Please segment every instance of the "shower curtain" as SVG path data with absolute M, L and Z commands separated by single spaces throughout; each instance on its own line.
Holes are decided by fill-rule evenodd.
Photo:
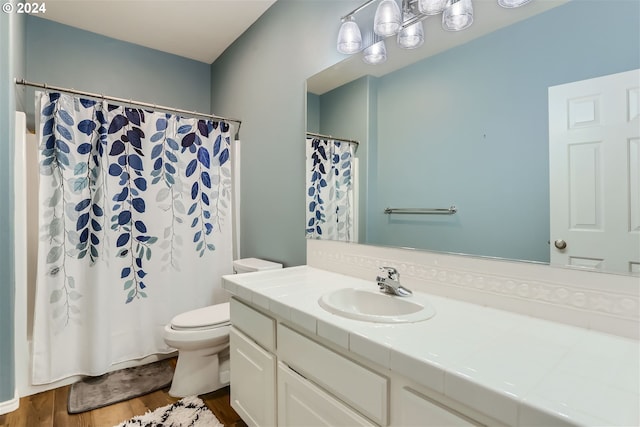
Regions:
M 102 375 L 114 364 L 170 351 L 162 337 L 162 329 L 177 313 L 223 301 L 226 296 L 220 285 L 221 275 L 232 273 L 230 131 L 228 123 L 181 117 L 164 113 L 120 106 L 59 93 L 36 92 L 36 112 L 39 116 L 40 164 L 39 201 L 40 205 L 38 265 L 33 348 L 33 384 L 48 383 L 77 374 Z
M 354 241 L 355 237 L 353 173 L 354 151 L 353 146 L 349 143 L 331 139 L 313 138 L 306 138 L 306 213 L 306 238 L 344 241 Z

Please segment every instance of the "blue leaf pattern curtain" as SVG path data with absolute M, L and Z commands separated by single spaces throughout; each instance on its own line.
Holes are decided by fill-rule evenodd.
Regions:
M 162 339 L 162 329 L 177 313 L 215 303 L 225 298 L 220 285 L 220 275 L 232 273 L 230 133 L 228 124 L 114 105 L 64 94 L 37 92 L 35 109 L 40 115 L 40 205 L 39 220 L 40 234 L 34 332 L 34 384 L 47 383 L 76 374 L 101 375 L 113 364 L 154 354 L 171 352 Z
M 306 143 L 306 234 L 306 238 L 345 241 L 354 241 L 355 237 L 353 175 L 354 150 L 351 144 L 336 140 L 316 138 L 307 138 Z

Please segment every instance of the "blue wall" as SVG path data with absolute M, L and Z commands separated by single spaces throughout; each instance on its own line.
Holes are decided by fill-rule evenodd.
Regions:
M 307 94 L 307 109 L 306 107 L 307 114 L 306 119 L 307 127 L 306 131 L 318 133 L 320 132 L 320 96 L 309 92 Z
M 550 86 L 628 70 L 640 67 L 640 42 L 638 31 L 640 1 L 609 2 L 606 8 L 599 2 L 577 0 L 377 79 L 377 113 L 369 113 L 377 125 L 378 138 L 369 157 L 370 163 L 367 234 L 364 243 L 403 246 L 549 262 L 549 194 L 547 93 Z M 454 216 L 391 216 L 383 214 L 384 207 L 447 207 L 455 202 L 460 211 Z M 323 94 L 320 98 L 322 119 L 336 108 Z M 353 93 L 347 85 L 334 91 L 333 100 L 339 96 L 335 92 Z
M 319 96 L 319 132 L 326 135 L 331 135 L 336 137 L 355 140 L 360 142 L 356 154 L 359 164 L 358 182 L 360 195 L 358 203 L 358 241 L 366 243 L 366 218 L 368 181 L 367 174 L 367 161 L 371 147 L 375 146 L 376 141 L 371 129 L 376 127 L 375 121 L 370 121 L 371 103 L 376 101 L 372 98 L 376 92 L 376 78 L 369 76 L 365 76 Z
M 15 283 L 13 244 L 14 240 L 13 227 L 13 211 L 14 207 L 13 194 L 13 171 L 15 114 L 16 104 L 20 104 L 24 101 L 16 96 L 13 78 L 21 78 L 24 74 L 24 47 L 25 39 L 23 15 L 0 13 L 0 153 L 0 201 L 0 243 L 0 314 L 0 404 L 14 399 L 15 385 L 14 324 L 14 305 Z
M 40 18 L 30 16 L 27 20 L 27 80 L 130 99 L 201 112 L 210 112 L 210 65 L 77 29 Z M 27 94 L 29 112 L 33 112 L 32 89 Z
M 335 39 L 340 25 L 339 18 L 362 3 L 358 0 L 278 0 L 264 15 L 212 64 L 212 110 L 243 119 L 241 131 L 242 147 L 242 168 L 241 256 L 259 257 L 283 262 L 287 266 L 304 264 L 306 260 L 304 159 L 305 123 L 305 81 L 309 77 L 345 58 L 336 51 Z

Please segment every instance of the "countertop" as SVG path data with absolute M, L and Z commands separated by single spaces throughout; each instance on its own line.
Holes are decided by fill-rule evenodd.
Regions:
M 276 270 L 224 276 L 223 287 L 240 298 L 295 324 L 309 333 L 327 339 L 338 346 L 409 378 L 416 382 L 509 425 L 561 425 L 640 426 L 640 343 L 634 340 L 423 293 L 435 309 L 436 315 L 428 320 L 414 323 L 384 324 L 348 319 L 325 311 L 317 301 L 325 293 L 342 288 L 377 289 L 376 283 L 306 266 Z

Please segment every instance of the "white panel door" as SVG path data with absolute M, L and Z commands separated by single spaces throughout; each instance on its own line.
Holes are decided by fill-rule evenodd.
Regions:
M 276 359 L 274 355 L 264 350 L 253 341 L 232 326 L 230 330 L 230 371 L 231 375 L 230 402 L 232 407 L 249 427 L 276 426 Z
M 639 111 L 640 69 L 557 86 L 549 88 L 550 218 L 550 259 L 552 264 L 576 266 L 596 270 L 640 273 L 640 116 Z

